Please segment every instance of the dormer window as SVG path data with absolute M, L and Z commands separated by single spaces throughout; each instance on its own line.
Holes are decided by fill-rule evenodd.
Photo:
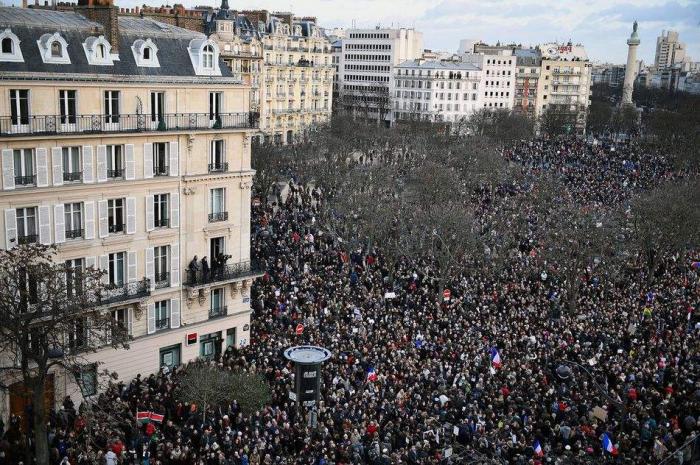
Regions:
M 141 67 L 159 67 L 158 52 L 158 48 L 154 42 L 149 38 L 145 40 L 137 39 L 131 47 L 132 48 L 132 52 L 137 65 Z
M 59 32 L 55 32 L 54 34 L 45 34 L 36 42 L 40 50 L 43 62 L 49 64 L 70 64 L 71 62 L 67 49 L 68 49 L 68 42 L 61 36 Z
M 22 62 L 23 58 L 21 50 L 19 46 L 20 41 L 16 35 L 9 29 L 6 29 L 0 32 L 0 62 Z
M 113 60 L 116 59 L 118 60 L 118 56 L 112 56 L 111 51 L 111 46 L 104 36 L 96 37 L 88 37 L 83 44 L 83 46 L 89 65 L 105 65 L 109 66 L 113 65 Z
M 202 63 L 204 68 L 207 69 L 211 69 L 213 68 L 214 52 L 212 45 L 208 45 L 204 47 L 203 52 L 203 58 Z
M 221 70 L 219 64 L 219 49 L 216 43 L 204 37 L 191 40 L 188 49 L 193 67 L 197 75 L 221 75 Z

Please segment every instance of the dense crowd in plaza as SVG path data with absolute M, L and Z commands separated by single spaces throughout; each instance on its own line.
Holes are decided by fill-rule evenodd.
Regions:
M 70 403 L 53 417 L 50 436 L 53 463 L 90 464 L 234 465 L 429 464 L 447 463 L 446 448 L 452 448 L 451 463 L 498 463 L 523 465 L 605 463 L 634 464 L 655 463 L 672 453 L 671 464 L 690 464 L 700 447 L 692 440 L 700 431 L 700 383 L 698 357 L 700 274 L 690 254 L 665 257 L 651 286 L 642 266 L 631 264 L 613 281 L 602 269 L 582 270 L 576 313 L 567 312 L 556 277 L 541 269 L 527 241 L 513 255 L 513 261 L 496 273 L 466 272 L 445 286 L 438 283 L 432 257 L 404 257 L 391 266 L 380 249 L 350 249 L 323 226 L 322 209 L 329 198 L 320 190 L 290 182 L 284 192 L 253 207 L 253 255 L 262 262 L 267 273 L 254 284 L 251 345 L 227 350 L 218 360 L 200 361 L 229 369 L 263 373 L 272 388 L 272 404 L 245 417 L 236 403 L 208 407 L 205 421 L 202 406 L 185 405 L 173 396 L 178 368 L 111 386 L 98 400 L 114 411 L 115 421 L 97 426 L 86 439 L 85 427 Z M 629 146 L 539 140 L 518 145 L 504 155 L 529 172 L 548 171 L 563 177 L 571 194 L 581 202 L 600 207 L 625 200 L 633 190 L 648 188 L 676 174 L 660 154 L 643 153 Z M 314 429 L 289 399 L 294 370 L 280 352 L 296 344 L 315 344 L 328 348 L 334 356 L 323 366 L 321 400 Z M 21 461 L 23 440 L 16 424 L 5 425 L 1 464 Z M 165 414 L 163 424 L 138 425 L 133 415 L 143 409 Z M 603 448 L 603 436 L 611 439 L 610 451 Z M 294 331 L 300 322 L 305 328 L 300 336 Z M 444 286 L 452 290 L 448 299 L 443 296 Z

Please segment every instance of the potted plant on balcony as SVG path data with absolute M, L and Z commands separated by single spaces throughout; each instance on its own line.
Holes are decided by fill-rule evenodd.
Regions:
M 222 127 L 222 123 L 221 116 L 219 115 L 217 115 L 215 119 L 215 121 L 213 125 L 213 129 L 221 129 Z
M 162 119 L 163 118 L 159 119 L 157 130 L 160 131 L 166 131 L 167 129 L 167 127 L 164 120 Z

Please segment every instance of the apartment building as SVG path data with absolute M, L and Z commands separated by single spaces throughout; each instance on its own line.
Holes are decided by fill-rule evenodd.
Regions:
M 686 44 L 679 41 L 679 35 L 677 31 L 662 31 L 661 35 L 657 37 L 654 67 L 658 71 L 673 67 L 675 65 L 680 64 L 686 60 Z
M 537 92 L 537 114 L 541 115 L 546 110 L 553 109 L 570 115 L 572 120 L 571 131 L 583 132 L 585 129 L 587 110 L 590 103 L 592 66 L 582 45 L 574 45 L 570 42 L 563 45 L 553 43 L 541 45 L 539 49 L 542 56 L 541 69 Z
M 250 89 L 222 63 L 219 45 L 201 34 L 146 18 L 118 17 L 112 5 L 97 7 L 85 4 L 69 12 L 0 7 L 0 75 L 0 145 L 3 171 L 0 195 L 0 246 L 9 248 L 28 243 L 55 244 L 59 261 L 65 262 L 73 276 L 89 266 L 105 270 L 105 287 L 100 308 L 127 329 L 132 338 L 129 351 L 101 348 L 85 357 L 127 380 L 139 373 L 143 375 L 199 357 L 212 357 L 231 345 L 246 345 L 250 339 L 250 286 L 257 272 L 250 260 L 250 198 L 253 172 L 250 168 L 250 139 L 257 129 L 250 113 Z M 55 372 L 51 388 L 56 400 L 68 395 L 80 398 L 74 374 Z M 214 273 L 195 272 L 187 270 L 194 257 L 211 259 L 225 255 L 229 260 Z M 83 351 L 89 344 L 83 321 L 68 336 L 72 350 Z M 0 408 L 3 417 L 24 407 L 23 401 L 2 390 Z M 86 387 L 95 373 L 82 380 L 85 395 L 95 394 Z M 94 364 L 85 366 L 83 374 L 96 369 Z
M 480 87 L 482 92 L 482 108 L 493 109 L 503 109 L 508 110 L 513 108 L 516 76 L 516 57 L 511 49 L 499 50 L 491 48 L 487 49 L 488 53 L 469 53 L 462 55 L 462 60 L 472 64 L 482 70 Z
M 456 61 L 442 61 L 418 59 L 406 61 L 395 66 L 392 86 L 395 90 L 392 96 L 394 117 L 396 121 L 410 119 L 414 119 L 437 122 L 457 123 L 465 121 L 469 116 L 482 107 L 480 90 L 481 70 L 472 64 Z
M 514 49 L 516 60 L 515 87 L 515 92 L 513 106 L 514 111 L 534 118 L 536 115 L 537 91 L 541 67 L 541 55 L 537 49 Z
M 338 86 L 339 100 L 338 104 L 345 110 L 388 125 L 392 122 L 391 105 L 391 97 L 395 91 L 393 87 L 394 67 L 400 63 L 420 58 L 423 51 L 423 34 L 413 29 L 387 29 L 378 28 L 374 29 L 350 29 L 345 32 L 345 38 L 341 39 L 341 48 L 337 65 L 338 73 L 336 79 Z

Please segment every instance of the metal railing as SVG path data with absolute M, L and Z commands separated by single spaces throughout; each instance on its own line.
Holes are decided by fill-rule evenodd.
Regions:
M 63 175 L 63 181 L 66 182 L 73 182 L 82 180 L 82 173 L 83 172 L 80 171 L 76 172 L 64 172 Z
M 154 168 L 153 172 L 154 176 L 168 176 L 169 174 L 169 167 L 166 165 L 155 165 Z
M 165 288 L 170 286 L 170 273 L 166 272 L 162 272 L 164 273 L 156 273 L 154 277 L 155 287 L 157 289 Z
M 227 172 L 229 168 L 229 164 L 226 162 L 219 162 L 217 163 L 212 163 L 208 165 L 208 171 L 211 172 Z
M 210 308 L 209 314 L 209 318 L 215 318 L 227 315 L 227 306 L 219 306 L 215 308 Z
M 81 229 L 76 229 L 72 230 L 67 230 L 65 231 L 65 235 L 67 239 L 75 239 L 82 238 L 83 236 L 83 230 Z
M 110 169 L 112 170 L 107 170 L 107 177 L 110 178 L 122 178 L 124 174 L 124 169 Z
M 208 217 L 208 221 L 211 223 L 212 222 L 228 221 L 228 212 L 217 212 L 215 213 L 210 213 Z
M 157 319 L 155 322 L 155 326 L 157 330 L 159 330 L 166 329 L 170 327 L 170 318 L 168 317 L 169 318 L 165 318 Z
M 108 228 L 108 232 L 111 233 L 125 232 L 125 225 L 123 224 L 109 224 Z
M 222 267 L 214 267 L 207 271 L 201 270 L 193 271 L 188 269 L 186 286 L 192 287 L 207 284 L 243 278 L 249 276 L 261 275 L 263 272 L 262 268 L 257 261 L 249 261 L 247 262 L 241 262 L 233 264 L 227 264 Z
M 36 243 L 38 242 L 38 235 L 36 234 L 26 234 L 24 235 L 19 235 L 17 236 L 17 240 L 20 245 Z
M 165 217 L 166 218 L 155 218 L 154 221 L 154 227 L 158 228 L 159 227 L 169 227 L 169 218 Z
M 15 185 L 24 186 L 30 185 L 34 185 L 35 183 L 36 176 L 32 175 L 27 175 L 29 176 L 15 176 Z
M 143 297 L 150 295 L 150 284 L 149 279 L 145 278 L 140 281 L 114 286 L 108 286 L 104 289 L 101 292 L 99 300 L 101 304 L 105 305 Z
M 162 115 L 157 128 L 153 126 L 148 114 L 97 115 L 77 115 L 74 123 L 68 124 L 61 124 L 59 115 L 40 115 L 30 116 L 25 120 L 26 124 L 16 124 L 11 116 L 0 116 L 0 136 L 17 136 L 31 134 L 69 134 L 92 133 L 108 133 L 183 130 L 195 130 L 243 128 L 257 128 L 256 122 L 250 118 L 248 113 L 239 112 L 235 113 L 219 113 L 216 119 L 210 118 L 210 113 L 175 113 Z

